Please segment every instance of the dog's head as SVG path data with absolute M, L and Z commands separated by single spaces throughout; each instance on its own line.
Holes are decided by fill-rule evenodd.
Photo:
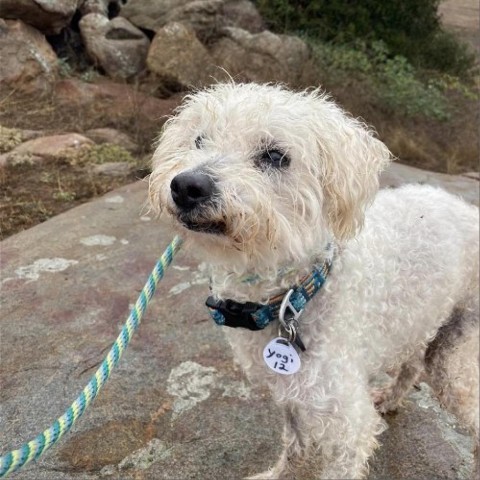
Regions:
M 257 263 L 271 265 L 302 259 L 320 249 L 331 235 L 341 242 L 354 236 L 363 223 L 364 211 L 378 189 L 378 174 L 391 158 L 388 149 L 362 124 L 349 116 L 319 91 L 294 93 L 277 86 L 249 84 L 221 84 L 188 97 L 175 116 L 167 122 L 153 158 L 153 169 L 150 181 L 150 199 L 153 210 L 166 212 L 181 225 L 185 236 L 193 235 L 199 248 L 205 249 L 210 259 L 217 255 L 222 262 L 226 252 L 230 262 Z

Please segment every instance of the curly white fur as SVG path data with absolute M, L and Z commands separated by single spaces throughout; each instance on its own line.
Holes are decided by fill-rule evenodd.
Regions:
M 301 319 L 301 336 L 308 350 L 301 354 L 302 370 L 291 376 L 281 376 L 267 370 L 262 359 L 263 348 L 276 334 L 276 324 L 258 332 L 226 328 L 226 334 L 239 361 L 252 381 L 268 383 L 275 401 L 284 406 L 286 414 L 283 454 L 272 469 L 254 478 L 293 478 L 304 461 L 314 457 L 318 468 L 315 478 L 361 478 L 367 471 L 368 460 L 377 444 L 376 437 L 385 427 L 379 411 L 395 408 L 422 369 L 427 348 L 427 371 L 442 402 L 478 434 L 478 339 L 479 228 L 478 209 L 439 189 L 426 186 L 411 186 L 378 192 L 378 173 L 391 161 L 388 149 L 361 123 L 352 118 L 319 91 L 294 93 L 277 86 L 222 84 L 190 96 L 166 126 L 155 153 L 149 191 L 153 208 L 167 212 L 174 221 L 180 215 L 170 192 L 171 179 L 183 171 L 202 171 L 210 175 L 217 189 L 216 201 L 197 211 L 196 222 L 220 222 L 226 227 L 223 234 L 193 232 L 176 223 L 197 252 L 211 263 L 212 292 L 218 297 L 244 301 L 264 302 L 294 284 L 324 255 L 327 243 L 333 240 L 337 246 L 333 269 L 322 291 L 309 303 Z M 254 159 L 266 148 L 278 148 L 292 160 L 289 167 L 260 169 Z M 256 275 L 257 282 L 243 282 L 244 275 Z M 377 384 L 381 377 L 390 379 L 383 387 Z M 439 334 L 445 335 L 449 342 L 438 342 Z

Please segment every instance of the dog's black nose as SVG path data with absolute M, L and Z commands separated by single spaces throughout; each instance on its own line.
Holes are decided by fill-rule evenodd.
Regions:
M 198 205 L 210 199 L 214 192 L 214 180 L 208 175 L 201 172 L 184 172 L 174 177 L 170 185 L 172 197 L 177 206 L 185 210 L 192 209 Z

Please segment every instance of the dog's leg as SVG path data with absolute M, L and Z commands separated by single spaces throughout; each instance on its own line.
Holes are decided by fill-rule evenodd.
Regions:
M 362 479 L 368 470 L 367 462 L 377 444 L 376 438 L 385 428 L 385 424 L 372 402 L 366 379 L 349 365 L 340 366 L 335 362 L 326 368 L 319 383 L 308 388 L 287 415 L 287 423 L 284 437 L 285 443 L 283 452 L 279 460 L 272 469 L 253 478 L 260 479 L 293 479 L 304 463 L 310 468 L 307 478 L 324 479 Z
M 380 413 L 386 413 L 390 411 L 395 411 L 419 377 L 424 368 L 424 349 L 411 357 L 407 362 L 403 363 L 393 382 L 384 389 L 374 389 L 371 393 L 375 406 Z
M 364 478 L 368 471 L 368 461 L 378 444 L 376 438 L 385 428 L 385 423 L 374 407 L 366 384 L 356 385 L 348 379 L 340 392 L 341 396 L 334 399 L 334 403 L 337 403 L 334 413 L 323 418 L 312 418 L 316 425 L 314 436 L 320 463 L 319 471 L 314 478 L 319 479 L 359 479 Z
M 479 304 L 478 293 L 475 292 L 474 296 L 465 304 L 455 310 L 446 324 L 439 331 L 436 337 L 428 346 L 425 359 L 428 382 L 444 407 L 453 414 L 474 434 L 475 442 L 475 469 L 474 478 L 479 478 L 480 469 L 479 462 L 479 313 Z
M 248 478 L 248 480 L 255 480 L 278 479 L 287 480 L 291 478 L 295 478 L 295 473 L 302 466 L 307 454 L 310 445 L 309 426 L 308 417 L 304 408 L 299 404 L 295 402 L 288 402 L 284 410 L 285 422 L 282 438 L 283 444 L 283 450 L 280 457 L 275 466 L 266 471 Z

